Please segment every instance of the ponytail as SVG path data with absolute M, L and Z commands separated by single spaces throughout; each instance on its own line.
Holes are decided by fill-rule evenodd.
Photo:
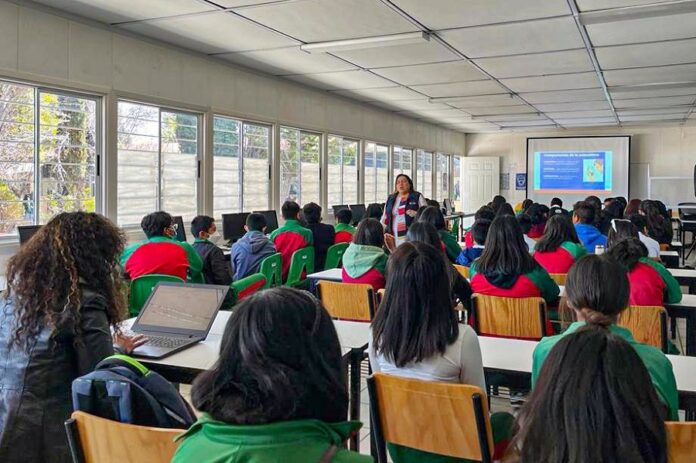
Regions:
M 613 316 L 606 314 L 587 308 L 579 309 L 579 311 L 583 316 L 587 324 L 593 326 L 601 328 L 607 328 L 616 322 L 616 315 Z

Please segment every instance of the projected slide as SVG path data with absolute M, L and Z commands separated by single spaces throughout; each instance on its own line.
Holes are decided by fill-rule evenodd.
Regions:
M 552 194 L 557 193 L 586 193 L 590 192 L 595 195 L 608 194 L 612 192 L 612 180 L 613 176 L 612 167 L 612 151 L 579 151 L 575 152 L 561 151 L 536 151 L 534 155 L 534 174 L 533 189 L 538 193 Z

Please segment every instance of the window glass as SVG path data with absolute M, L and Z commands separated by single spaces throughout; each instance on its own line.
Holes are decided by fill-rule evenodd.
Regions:
M 433 157 L 433 153 L 422 150 L 417 150 L 416 155 L 417 159 L 416 172 L 416 189 L 427 198 L 432 198 L 433 193 L 432 182 L 432 177 L 433 173 L 432 169 Z
M 339 205 L 344 204 L 348 205 L 357 203 L 358 199 L 358 166 L 357 162 L 359 141 L 347 139 L 337 136 L 329 135 L 328 142 L 328 175 L 327 182 L 328 206 Z
M 321 141 L 321 135 L 292 128 L 280 127 L 280 203 L 290 200 L 295 201 L 302 206 L 310 202 L 320 204 L 321 192 L 320 169 Z

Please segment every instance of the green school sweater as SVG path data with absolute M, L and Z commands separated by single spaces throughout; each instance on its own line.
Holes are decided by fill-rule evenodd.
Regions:
M 445 230 L 441 230 L 437 233 L 439 233 L 440 238 L 444 244 L 447 255 L 450 260 L 454 262 L 462 250 L 457 240 L 452 234 Z

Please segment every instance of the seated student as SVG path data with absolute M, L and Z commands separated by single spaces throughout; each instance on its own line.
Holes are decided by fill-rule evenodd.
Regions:
M 355 227 L 350 225 L 353 217 L 351 210 L 347 209 L 340 209 L 335 216 L 337 222 L 334 227 L 335 231 L 335 243 L 351 243 L 356 230 Z
M 480 294 L 505 297 L 521 298 L 530 297 L 541 297 L 549 304 L 554 304 L 558 300 L 560 291 L 558 285 L 552 280 L 547 271 L 536 262 L 529 253 L 527 246 L 523 239 L 522 231 L 515 216 L 506 216 L 496 218 L 491 224 L 483 253 L 470 267 L 471 276 L 470 280 L 473 291 Z
M 645 216 L 647 221 L 648 236 L 654 239 L 661 244 L 671 244 L 673 237 L 673 232 L 670 218 L 667 213 L 665 206 L 660 201 L 645 200 L 640 203 L 639 213 Z
M 270 239 L 278 252 L 282 254 L 282 270 L 283 282 L 287 279 L 288 273 L 293 253 L 298 250 L 312 245 L 313 241 L 313 235 L 311 230 L 302 226 L 298 219 L 300 208 L 298 204 L 293 201 L 286 201 L 281 208 L 281 214 L 285 222 L 283 226 L 279 227 L 275 231 L 271 233 Z
M 423 210 L 423 211 L 417 219 L 416 222 L 430 223 L 436 229 L 441 240 L 445 247 L 446 254 L 450 261 L 454 262 L 461 252 L 461 247 L 456 239 L 446 228 L 446 223 L 442 213 L 437 207 L 429 206 Z
M 473 247 L 467 248 L 461 251 L 455 262 L 456 264 L 469 267 L 473 261 L 477 259 L 483 252 L 487 235 L 492 221 L 484 219 L 476 220 L 471 229 L 473 237 L 475 243 Z
M 613 199 L 604 207 L 603 213 L 605 218 L 606 229 L 601 231 L 605 234 L 608 234 L 613 220 L 620 220 L 624 218 L 623 211 L 624 211 L 624 207 L 620 201 Z
M 534 252 L 535 246 L 536 248 L 537 241 L 530 237 L 529 233 L 532 227 L 532 220 L 527 214 L 523 214 L 517 217 L 518 222 L 523 233 L 523 237 L 524 241 L 527 246 L 530 253 Z
M 330 316 L 317 300 L 307 292 L 285 288 L 273 288 L 247 297 L 237 306 L 225 328 L 219 358 L 213 368 L 200 374 L 192 384 L 191 397 L 194 407 L 202 413 L 199 419 L 186 433 L 179 437 L 180 444 L 173 458 L 172 463 L 272 462 L 299 463 L 313 462 L 362 463 L 372 462 L 372 458 L 348 451 L 342 445 L 353 432 L 359 432 L 360 422 L 346 422 L 348 410 L 348 397 L 342 365 L 340 344 Z
M 246 232 L 244 236 L 233 244 L 230 255 L 231 265 L 235 280 L 239 280 L 259 271 L 261 263 L 265 258 L 276 253 L 276 249 L 272 242 L 264 235 L 267 224 L 266 219 L 263 214 L 253 213 L 247 216 L 245 227 Z
M 518 216 L 525 213 L 528 209 L 528 208 L 534 204 L 533 200 L 527 198 L 521 202 L 519 208 L 515 207 L 515 211 Z
M 682 292 L 679 284 L 669 271 L 660 263 L 648 258 L 647 248 L 646 248 L 637 237 L 621 239 L 615 242 L 611 242 L 607 253 L 628 270 L 628 276 L 630 287 L 630 293 L 629 304 L 637 306 L 661 306 L 665 303 L 679 303 L 682 298 Z M 626 222 L 632 227 L 632 223 Z
M 638 236 L 641 242 L 645 245 L 648 250 L 648 257 L 655 259 L 660 259 L 660 244 L 655 240 L 647 235 L 647 220 L 645 216 L 636 213 L 625 217 L 637 228 Z
M 218 285 L 228 285 L 232 283 L 232 274 L 230 264 L 223 252 L 219 247 L 207 239 L 217 234 L 217 230 L 214 218 L 201 215 L 194 218 L 191 224 L 191 233 L 195 238 L 193 246 L 200 256 L 203 262 L 203 267 L 202 272 L 206 283 Z
M 146 215 L 141 222 L 141 227 L 148 239 L 128 246 L 122 255 L 120 261 L 129 279 L 134 279 L 144 275 L 155 274 L 162 274 L 175 276 L 185 280 L 189 277 L 193 279 L 197 278 L 203 269 L 203 261 L 194 248 L 186 242 L 180 242 L 173 238 L 176 234 L 176 226 L 171 215 L 163 211 L 159 211 Z
M 536 261 L 551 274 L 567 274 L 570 268 L 580 257 L 584 256 L 587 252 L 578 237 L 570 218 L 564 214 L 552 216 L 547 223 L 544 235 L 536 244 L 535 250 L 533 256 Z
M 496 216 L 505 215 L 511 215 L 515 216 L 516 215 L 512 206 L 508 203 L 505 203 L 499 206 L 497 213 L 496 211 Z
M 367 206 L 364 218 L 372 218 L 380 220 L 383 214 L 383 208 L 381 204 L 377 203 L 372 203 Z
M 639 214 L 640 206 L 642 202 L 640 199 L 631 199 L 625 207 L 624 212 L 624 216 L 626 217 L 633 214 Z
M 624 339 L 632 346 L 647 368 L 657 393 L 669 411 L 668 415 L 670 420 L 678 420 L 678 394 L 671 363 L 668 359 L 658 348 L 636 342 L 629 330 L 615 324 L 619 315 L 629 305 L 629 282 L 625 269 L 615 260 L 607 254 L 599 256 L 595 255 L 584 256 L 570 269 L 565 288 L 565 293 L 569 307 L 574 310 L 578 321 L 570 325 L 564 333 L 559 335 L 543 338 L 533 352 L 532 385 L 536 382 L 543 364 L 553 347 L 564 337 L 576 332 L 587 325 L 603 328 Z M 634 375 L 632 370 L 626 370 L 628 376 Z
M 384 229 L 378 219 L 367 218 L 361 221 L 358 226 L 352 242 L 347 249 L 342 258 L 343 265 L 342 272 L 342 282 L 349 283 L 371 284 L 375 291 L 384 288 L 385 282 L 384 272 L 388 257 L 384 250 L 385 242 Z
M 496 217 L 495 212 L 488 206 L 483 206 L 477 210 L 474 217 L 474 221 L 481 219 L 485 219 L 491 221 Z M 475 243 L 470 229 L 464 236 L 465 248 L 473 247 Z
M 95 213 L 73 212 L 58 214 L 39 230 L 28 243 L 19 248 L 7 265 L 7 290 L 0 298 L 0 351 L 2 355 L 2 368 L 0 372 L 0 462 L 64 463 L 73 462 L 63 424 L 72 412 L 71 383 L 78 377 L 91 372 L 100 361 L 114 353 L 114 341 L 125 354 L 147 341 L 141 336 L 131 337 L 112 333 L 120 333 L 119 324 L 127 310 L 126 287 L 119 274 L 118 257 L 124 249 L 125 235 L 106 218 Z
M 325 262 L 327 249 L 335 243 L 335 229 L 330 225 L 321 223 L 322 217 L 321 218 L 322 208 L 317 204 L 312 202 L 305 205 L 302 211 L 302 216 L 306 223 L 306 227 L 310 230 L 313 236 L 312 242 L 315 252 L 315 271 L 323 271 Z
M 434 246 L 410 241 L 399 246 L 389 260 L 387 268 L 387 283 L 384 297 L 372 323 L 368 354 L 373 371 L 391 375 L 428 381 L 468 384 L 480 387 L 485 391 L 486 387 L 478 338 L 472 327 L 458 323 L 449 290 L 449 264 L 441 253 Z M 392 460 L 396 463 L 425 462 L 457 462 L 462 460 L 440 456 L 418 450 L 396 445 L 388 445 Z M 509 427 L 512 420 L 510 414 L 494 414 L 491 419 L 497 435 L 500 427 Z
M 548 212 L 542 204 L 535 203 L 527 209 L 526 215 L 531 219 L 532 225 L 528 233 L 524 233 L 530 238 L 537 239 L 543 235 L 548 217 Z M 529 247 L 531 251 L 534 247 Z
M 519 430 L 508 449 L 505 462 L 610 462 L 663 463 L 667 461 L 667 438 L 664 423 L 666 416 L 665 409 L 651 384 L 650 373 L 629 340 L 622 335 L 603 328 L 586 327 L 561 338 L 549 353 L 538 376 L 535 388 L 528 402 L 517 418 Z
M 550 217 L 553 215 L 562 214 L 570 216 L 569 211 L 563 208 L 563 201 L 557 197 L 553 197 L 550 203 L 549 216 Z
M 506 198 L 500 195 L 496 195 L 493 199 L 489 205 L 495 214 L 496 213 L 497 213 L 500 206 L 506 203 L 508 203 L 507 202 Z
M 573 208 L 573 221 L 578 237 L 589 254 L 590 253 L 594 254 L 597 245 L 606 246 L 607 242 L 607 237 L 601 233 L 595 225 L 595 216 L 596 212 L 594 207 L 590 204 L 581 200 L 575 204 Z

